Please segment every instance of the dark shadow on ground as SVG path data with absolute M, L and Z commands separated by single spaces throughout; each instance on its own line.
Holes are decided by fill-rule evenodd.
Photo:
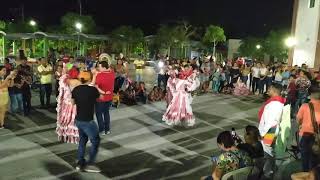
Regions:
M 77 172 L 69 167 L 59 163 L 54 162 L 50 162 L 46 161 L 48 162 L 44 162 L 44 166 L 48 171 L 51 175 L 55 176 L 62 175 L 61 177 L 56 177 L 57 179 L 62 180 L 81 180 L 81 177 L 78 172 Z M 70 172 L 71 173 L 66 173 L 66 172 Z

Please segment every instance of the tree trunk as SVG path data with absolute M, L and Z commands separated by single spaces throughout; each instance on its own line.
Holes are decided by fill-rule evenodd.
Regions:
M 216 42 L 214 40 L 213 45 L 214 43 L 213 48 L 213 57 L 215 57 L 216 53 Z

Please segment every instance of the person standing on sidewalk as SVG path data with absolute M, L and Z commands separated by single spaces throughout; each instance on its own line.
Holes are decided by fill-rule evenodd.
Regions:
M 280 124 L 283 109 L 286 99 L 281 96 L 282 86 L 281 84 L 273 83 L 268 90 L 268 94 L 270 97 L 262 106 L 259 111 L 259 131 L 262 138 L 261 142 L 263 146 L 265 163 L 263 169 L 264 177 L 268 178 L 272 178 L 275 171 L 275 160 L 274 147 L 275 137 L 278 133 L 278 129 Z
M 300 126 L 299 130 L 300 144 L 299 142 L 300 150 L 301 154 L 302 166 L 304 172 L 307 172 L 311 170 L 315 167 L 316 167 L 319 162 L 317 162 L 317 155 L 313 153 L 312 149 L 312 145 L 313 145 L 315 141 L 315 137 L 314 135 L 317 131 L 316 126 L 320 127 L 320 89 L 317 87 L 311 87 L 311 101 L 308 103 L 304 103 L 300 108 L 297 114 L 297 121 Z M 313 117 L 315 117 L 314 122 L 313 124 Z
M 99 71 L 95 76 L 93 81 L 92 82 L 103 96 L 101 98 L 97 99 L 96 108 L 96 115 L 98 123 L 99 128 L 99 132 L 103 135 L 110 134 L 110 118 L 109 109 L 112 103 L 113 93 L 114 89 L 115 75 L 114 71 L 109 68 L 108 62 L 104 61 L 101 61 L 99 65 Z
M 6 76 L 7 73 L 6 70 L 5 66 L 1 66 L 0 64 L 0 100 L 1 98 L 0 105 L 0 129 L 3 129 L 4 127 L 5 115 L 7 111 L 7 109 L 9 102 L 9 95 L 8 88 L 11 83 L 12 80 L 13 82 L 13 74 L 11 73 L 10 75 Z
M 80 141 L 79 139 L 78 154 L 78 160 L 76 168 L 78 170 L 89 172 L 101 172 L 101 170 L 94 165 L 100 143 L 100 140 L 98 128 L 93 118 L 94 114 L 94 110 L 97 98 L 99 98 L 100 94 L 98 90 L 94 87 L 88 85 L 92 75 L 88 72 L 81 72 L 78 77 L 82 85 L 76 86 L 72 92 L 72 103 L 76 105 L 77 113 L 76 118 L 75 116 L 76 121 L 76 125 L 78 128 Z M 85 157 L 84 159 L 85 153 L 86 145 L 89 139 L 91 143 L 91 148 L 89 152 L 89 159 L 86 163 Z
M 43 58 L 41 58 L 41 64 L 42 65 L 38 66 L 38 72 L 40 76 L 40 96 L 41 108 L 45 108 L 44 100 L 45 94 L 46 96 L 46 108 L 49 108 L 50 104 L 50 99 L 52 91 L 52 73 L 53 69 L 51 65 L 49 64 L 48 63 L 47 59 Z

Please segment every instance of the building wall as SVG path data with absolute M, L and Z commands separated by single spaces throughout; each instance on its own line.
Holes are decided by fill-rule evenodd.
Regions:
M 315 68 L 315 63 L 318 40 L 320 15 L 320 0 L 315 0 L 315 5 L 313 8 L 309 8 L 310 0 L 297 0 L 297 9 L 296 16 L 297 14 L 294 35 L 297 40 L 297 44 L 294 49 L 293 56 L 293 65 L 299 65 L 305 63 L 311 68 Z
M 230 59 L 237 58 L 235 57 L 234 57 L 236 53 L 237 55 L 238 51 L 238 50 L 241 44 L 241 40 L 239 39 L 229 39 L 228 42 L 228 53 L 227 58 Z

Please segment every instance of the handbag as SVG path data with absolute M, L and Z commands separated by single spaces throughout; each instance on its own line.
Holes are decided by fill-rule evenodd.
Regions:
M 314 132 L 315 141 L 313 145 L 312 146 L 312 150 L 314 154 L 320 156 L 320 137 L 319 126 L 317 122 L 316 123 L 316 118 L 313 104 L 312 103 L 308 103 L 309 105 L 311 115 L 311 119 L 314 130 L 315 134 Z

